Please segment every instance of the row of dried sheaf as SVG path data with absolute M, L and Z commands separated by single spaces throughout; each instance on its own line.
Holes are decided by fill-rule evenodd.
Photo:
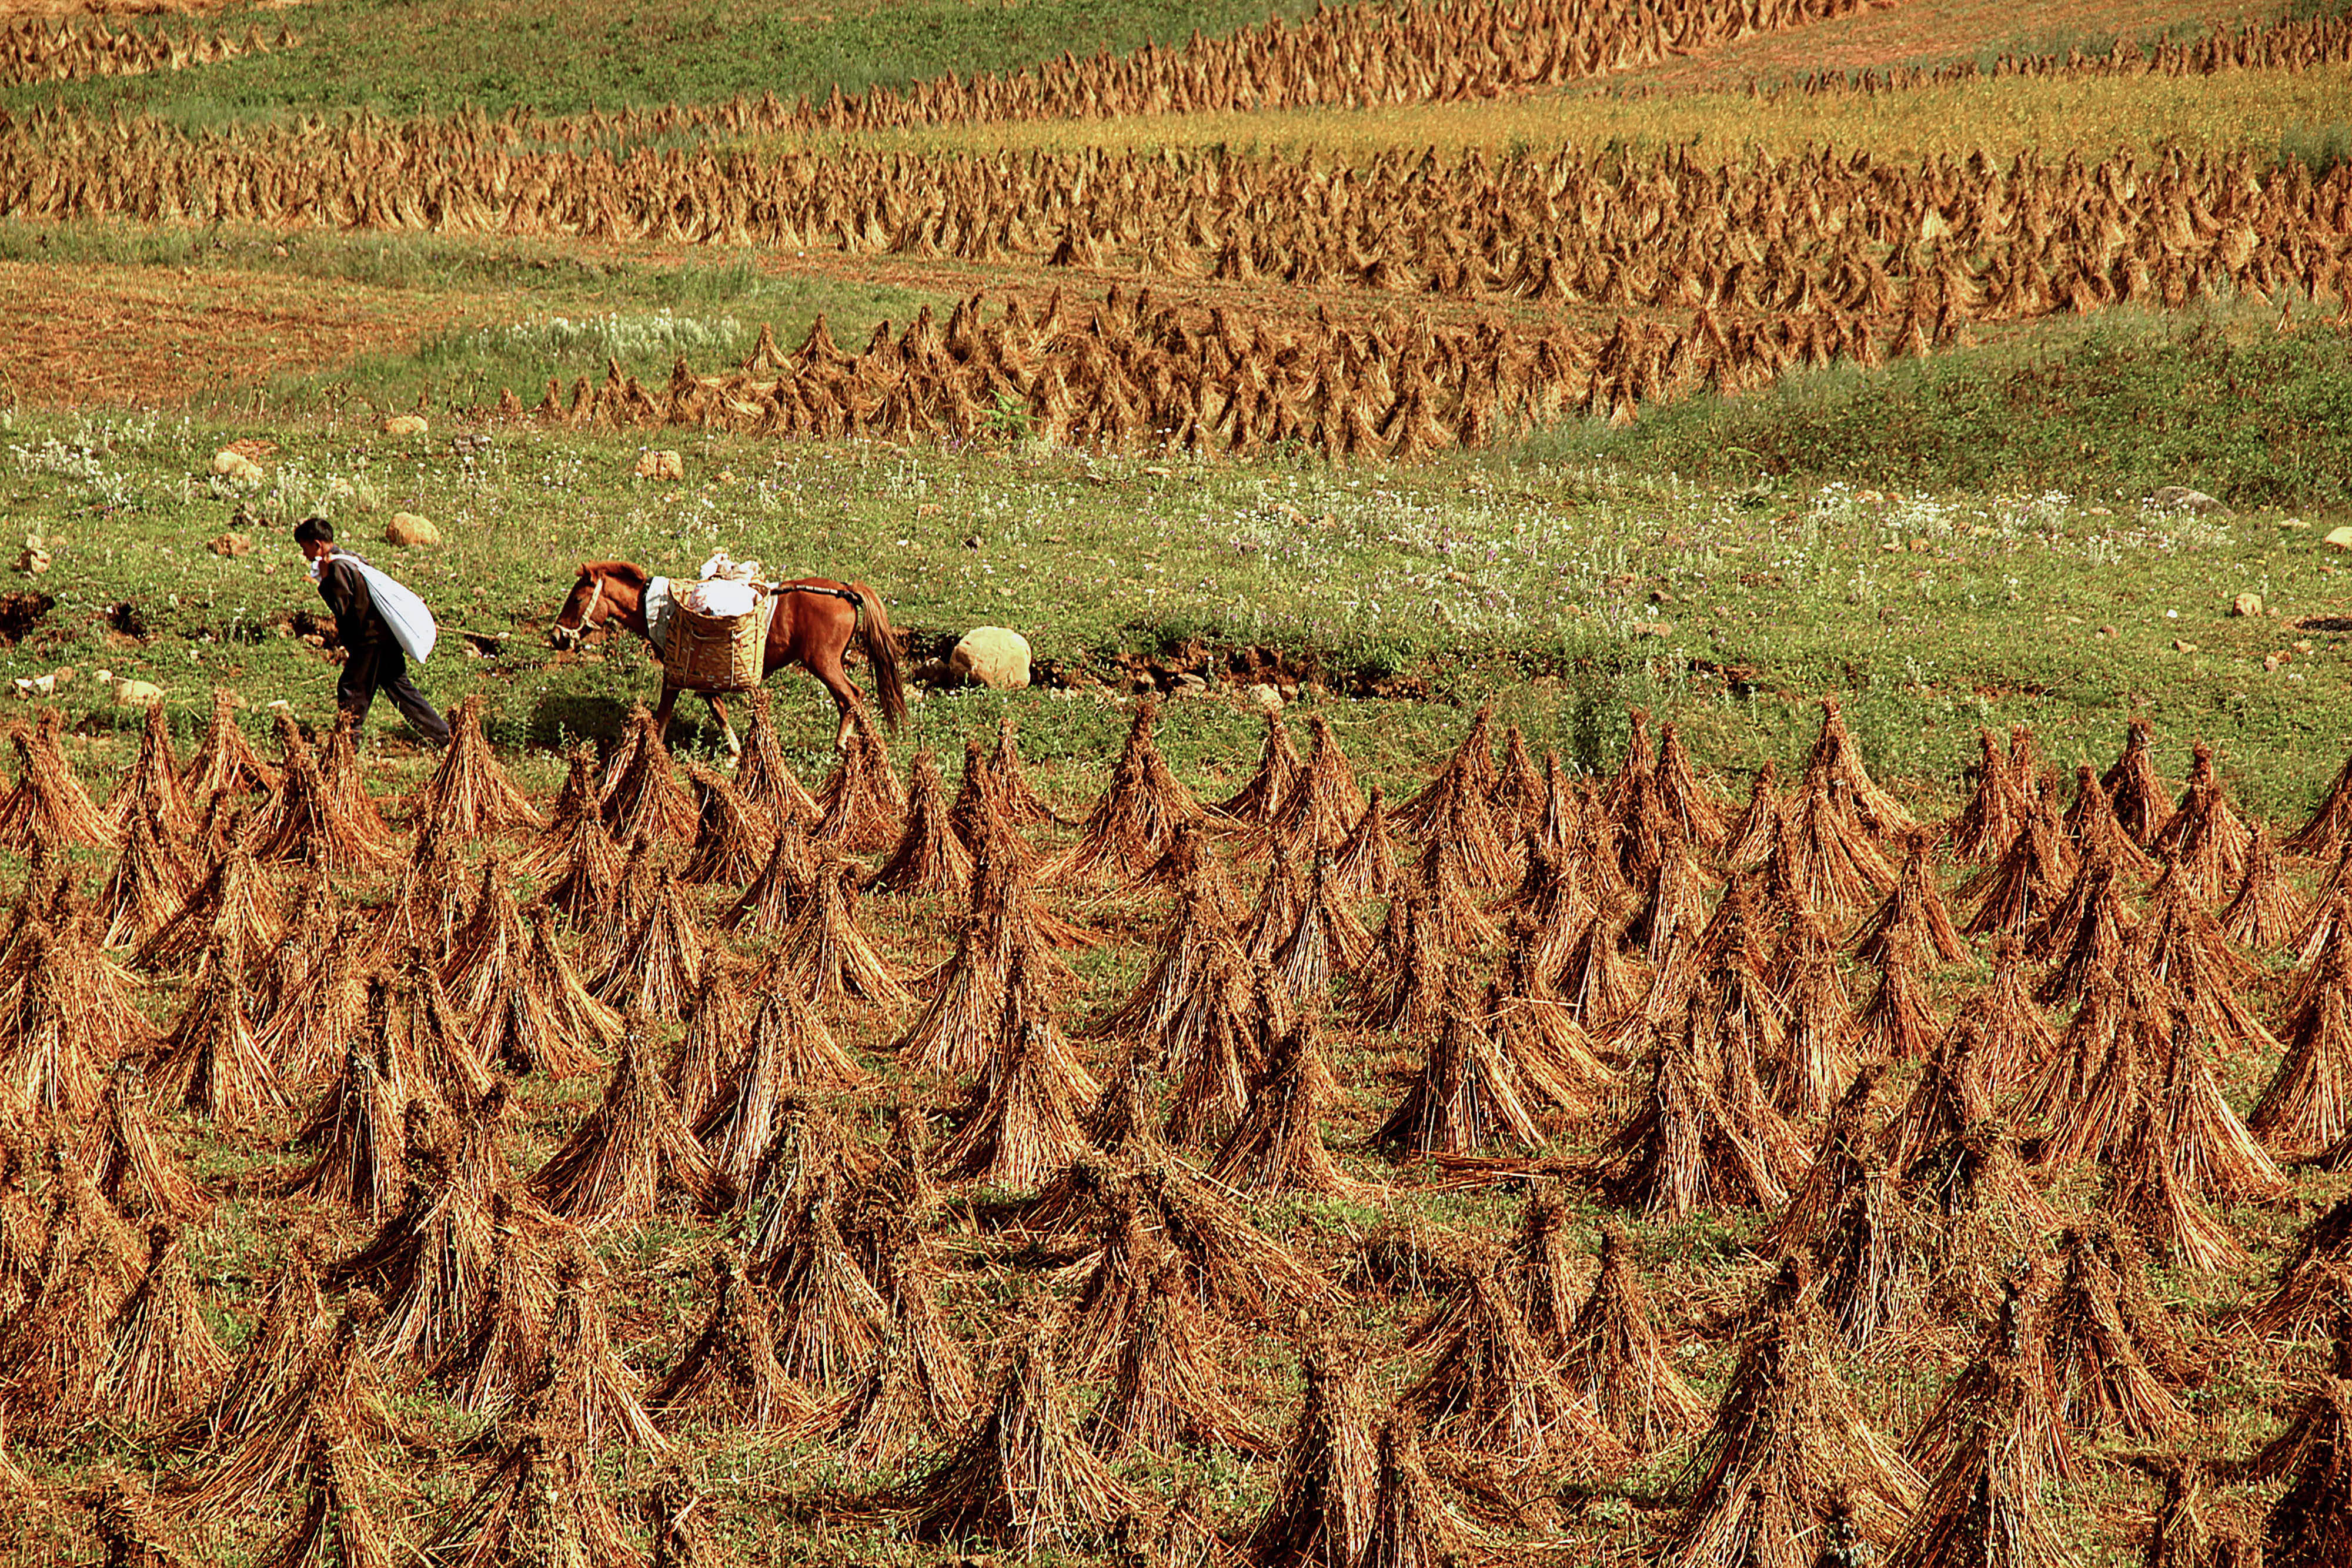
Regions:
M 898 89 L 878 85 L 854 98 L 835 89 L 821 103 L 735 100 L 712 118 L 739 131 L 854 131 L 926 125 L 1336 106 L 1355 108 L 1491 99 L 1653 64 L 1676 55 L 1811 24 L 1863 9 L 1859 0 L 1643 0 L 1623 6 L 1582 0 L 1456 0 L 1451 4 L 1324 7 L 1296 26 L 1273 17 L 1263 26 L 1169 48 L 1151 44 L 1127 56 L 1064 57 L 1045 66 L 1003 75 L 950 76 Z
M 273 44 L 256 24 L 242 40 L 197 29 L 110 29 L 102 18 L 56 24 L 39 18 L 23 18 L 0 28 L 0 86 L 173 71 L 296 47 L 299 40 L 284 27 Z
M 1452 449 L 1477 449 L 1580 413 L 1630 423 L 1642 402 L 1764 383 L 1790 366 L 1925 352 L 1957 334 L 1956 316 L 1925 300 L 1880 319 L 1826 308 L 1728 324 L 1704 308 L 1682 329 L 1619 317 L 1612 331 L 1521 331 L 1495 318 L 1469 327 L 1400 316 L 1356 323 L 1163 303 L 1113 287 L 1102 300 L 1071 308 L 1058 292 L 1034 319 L 1014 297 L 991 319 L 975 295 L 941 324 L 926 309 L 900 334 L 883 322 L 857 354 L 837 348 L 822 316 L 801 348 L 785 354 L 768 333 L 739 369 L 699 376 L 680 358 L 667 387 L 650 388 L 613 363 L 603 383 L 551 382 L 536 409 L 504 392 L 500 413 L 584 428 L 688 426 L 782 438 L 961 441 L 1015 431 L 1091 450 L 1248 455 L 1276 448 L 1311 449 L 1336 459 L 1418 461 Z
M 1829 286 L 1850 306 L 1858 288 L 1880 304 L 1931 273 L 1962 300 L 2005 293 L 2008 276 L 2040 269 L 2071 305 L 2125 299 L 2176 303 L 2219 277 L 2263 290 L 2290 280 L 2315 295 L 2331 292 L 2352 214 L 2352 180 L 2238 156 L 2138 158 L 1896 161 L 1822 153 L 1710 166 L 1676 151 L 1649 158 L 1388 155 L 1340 171 L 1308 158 L 1192 153 L 786 156 L 517 152 L 477 138 L 412 139 L 362 126 L 201 141 L 145 125 L 109 129 L 75 119 L 0 142 L 0 212 L 25 221 L 119 218 L 769 246 L 983 261 L 1020 258 L 1165 275 L 1617 307 L 1777 306 Z M 2043 308 L 2029 298 L 2002 308 L 2027 316 Z
M 1993 78 L 2021 77 L 2074 79 L 2095 77 L 2204 77 L 2232 69 L 2298 71 L 2352 61 L 2352 16 L 2304 20 L 2284 19 L 2184 41 L 2161 43 L 2147 50 L 2120 37 L 2105 55 L 2085 55 L 2078 48 L 2042 55 L 2000 54 L 1987 67 L 1971 58 L 1936 67 L 1892 66 L 1853 73 L 1832 71 L 1802 74 L 1784 83 L 1750 82 L 1750 94 L 1775 99 L 1789 95 L 1890 92 Z

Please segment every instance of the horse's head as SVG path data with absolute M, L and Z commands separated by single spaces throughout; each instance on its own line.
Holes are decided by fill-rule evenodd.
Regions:
M 588 564 L 582 564 L 574 585 L 549 632 L 551 645 L 558 651 L 569 651 L 581 647 L 591 634 L 602 629 L 610 612 L 605 576 Z

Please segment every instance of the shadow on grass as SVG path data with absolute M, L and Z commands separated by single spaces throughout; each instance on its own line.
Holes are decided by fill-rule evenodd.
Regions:
M 630 704 L 610 695 L 548 694 L 532 706 L 523 727 L 526 743 L 533 747 L 558 747 L 573 739 L 587 739 L 602 752 L 609 751 L 624 735 Z

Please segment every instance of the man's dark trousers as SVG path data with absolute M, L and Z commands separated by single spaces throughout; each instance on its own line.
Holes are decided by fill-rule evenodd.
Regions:
M 363 722 L 374 695 L 380 690 L 389 697 L 407 722 L 436 747 L 447 744 L 451 733 L 447 723 L 410 681 L 404 654 L 397 643 L 388 639 L 350 648 L 338 682 L 338 707 L 351 715 L 355 731 Z

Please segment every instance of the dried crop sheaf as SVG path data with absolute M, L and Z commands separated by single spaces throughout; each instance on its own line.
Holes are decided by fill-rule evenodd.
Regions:
M 1380 1475 L 1375 1421 L 1358 1347 L 1339 1340 L 1317 1338 L 1301 1347 L 1306 1394 L 1283 1451 L 1271 1500 L 1245 1542 L 1244 1552 L 1254 1568 L 1358 1568 L 1370 1546 L 1374 1527 Z
M 160 1144 L 156 1122 L 147 1105 L 135 1066 L 118 1064 L 101 1092 L 81 1155 L 95 1189 L 129 1216 L 153 1216 L 182 1222 L 201 1218 L 212 1209 L 214 1201 Z
M 522 1568 L 525 1563 L 561 1563 L 578 1568 L 645 1568 L 645 1563 L 599 1486 L 588 1456 L 575 1434 L 541 1424 L 499 1432 L 499 1443 L 473 1494 L 455 1511 L 427 1550 L 428 1560 L 462 1564 L 466 1568 Z
M 648 711 L 640 703 L 632 708 L 624 739 L 606 763 L 599 806 L 604 824 L 617 841 L 633 841 L 639 837 L 677 840 L 691 839 L 697 821 L 697 811 Z
M 985 1415 L 937 1467 L 894 1491 L 888 1500 L 909 1515 L 910 1529 L 921 1541 L 982 1541 L 1028 1558 L 1045 1552 L 1084 1551 L 1103 1542 L 1121 1517 L 1143 1505 L 1136 1495 L 1080 1437 L 1066 1389 L 1055 1377 L 1049 1334 L 1043 1324 L 1021 1330 Z
M 850 708 L 851 731 L 834 769 L 817 792 L 818 821 L 811 837 L 851 855 L 889 849 L 904 832 L 908 797 L 893 770 L 888 753 L 864 704 Z
M 625 939 L 616 944 L 609 962 L 591 988 L 597 1000 L 622 1012 L 641 1011 L 656 1018 L 677 1019 L 685 1015 L 689 999 L 699 989 L 704 965 L 709 960 L 710 939 L 702 929 L 688 890 L 676 873 L 666 867 L 656 873 L 640 916 Z
M 482 727 L 483 695 L 469 693 L 450 720 L 451 737 L 434 774 L 410 804 L 408 815 L 412 821 L 439 822 L 454 831 L 477 839 L 509 835 L 543 826 L 539 812 L 507 774 L 491 751 Z
M 181 782 L 189 800 L 205 802 L 223 792 L 239 794 L 266 791 L 276 788 L 278 775 L 257 755 L 235 719 L 235 710 L 241 704 L 235 693 L 215 687 L 209 724 Z
M 1216 1330 L 1194 1300 L 1179 1262 L 1170 1259 L 1153 1270 L 1141 1303 L 1119 1341 L 1110 1390 L 1085 1423 L 1085 1436 L 1106 1460 L 1116 1462 L 1131 1455 L 1171 1456 L 1181 1446 L 1261 1454 L 1272 1445 L 1252 1420 L 1244 1405 L 1227 1390 L 1231 1375 L 1220 1361 Z
M 1402 1155 L 1474 1155 L 1493 1142 L 1507 1141 L 1531 1150 L 1544 1142 L 1534 1114 L 1548 1080 L 1557 1076 L 1511 1051 L 1512 1041 L 1492 1029 L 1491 1009 L 1473 1001 L 1466 988 L 1457 987 L 1420 1074 L 1376 1133 L 1375 1142 Z
M 1248 1106 L 1208 1168 L 1212 1178 L 1243 1193 L 1307 1193 L 1346 1197 L 1362 1192 L 1364 1185 L 1344 1175 L 1325 1145 L 1320 1124 L 1339 1089 L 1318 1029 L 1303 1017 L 1295 1017 L 1265 1045 L 1263 1068 L 1249 1089 Z
M 70 848 L 112 848 L 120 841 L 116 823 L 92 802 L 75 776 L 59 739 L 64 716 L 57 710 L 44 707 L 29 733 L 21 726 L 12 727 L 9 737 L 17 756 L 18 772 L 13 788 L 0 798 L 0 848 L 22 853 L 38 845 L 59 850 Z
M 861 1085 L 867 1077 L 810 1009 L 789 966 L 775 966 L 764 973 L 755 988 L 761 1000 L 740 1040 L 741 1053 L 697 1113 L 693 1126 L 725 1191 L 746 1193 L 793 1096 L 802 1087 L 831 1088 Z
M 254 1039 L 240 949 L 235 939 L 216 939 L 205 949 L 190 988 L 190 1000 L 160 1049 L 151 1070 L 159 1092 L 174 1103 L 215 1123 L 235 1126 L 274 1119 L 289 1103 L 286 1086 Z
M 765 1300 L 745 1275 L 740 1260 L 723 1250 L 712 1261 L 714 1297 L 704 1328 L 665 1377 L 646 1396 L 645 1405 L 667 1426 L 692 1414 L 729 1428 L 756 1433 L 787 1432 L 809 1421 L 816 1412 L 807 1395 L 782 1372 L 774 1356 L 772 1322 Z
M 530 1179 L 531 1191 L 551 1212 L 599 1228 L 642 1220 L 673 1196 L 696 1210 L 714 1207 L 719 1197 L 717 1176 L 708 1158 L 683 1122 L 653 1061 L 642 1019 L 625 1030 L 619 1055 L 600 1105 L 578 1124 L 570 1138 Z
M 1091 812 L 1076 842 L 1041 873 L 1041 881 L 1101 883 L 1140 875 L 1166 852 L 1178 829 L 1199 819 L 1202 810 L 1172 775 L 1153 739 L 1160 711 L 1158 699 L 1148 697 L 1139 704 L 1107 789 Z
M 767 1283 L 772 1353 L 784 1375 L 804 1385 L 836 1388 L 855 1383 L 877 1364 L 892 1328 L 890 1309 L 840 1236 L 831 1190 L 821 1185 L 802 1210 L 793 1231 L 761 1260 L 761 1271 Z
M 992 1051 L 966 1101 L 959 1130 L 941 1145 L 936 1155 L 942 1175 L 1013 1189 L 1034 1186 L 1066 1166 L 1087 1146 L 1077 1104 L 1097 1090 L 1050 1018 L 1050 1001 L 1031 978 L 1026 959 L 1017 954 L 1008 973 L 1003 1010 Z
M 640 1400 L 645 1382 L 621 1360 L 612 1344 L 605 1301 L 612 1286 L 602 1270 L 577 1239 L 567 1239 L 557 1251 L 553 1266 L 553 1296 L 539 1364 L 511 1395 L 510 1418 L 523 1425 L 541 1424 L 575 1436 L 591 1460 L 609 1446 L 624 1444 L 651 1454 L 665 1454 L 671 1448 Z
M 763 688 L 740 695 L 751 712 L 735 779 L 736 791 L 747 809 L 778 821 L 789 817 L 807 826 L 814 824 L 820 813 L 817 806 L 789 767 L 775 728 L 771 696 Z
M 98 902 L 97 912 L 105 924 L 103 946 L 116 949 L 141 947 L 184 905 L 188 890 L 187 870 L 183 862 L 163 847 L 167 831 L 152 813 L 131 815 L 124 831 L 124 847 L 117 858 Z
M 170 1226 L 159 1225 L 149 1230 L 147 1270 L 114 1319 L 110 1342 L 95 1388 L 96 1407 L 106 1411 L 109 1419 L 140 1430 L 169 1426 L 210 1396 L 229 1363 L 205 1320 L 182 1235 Z
M 849 860 L 821 861 L 804 887 L 800 906 L 781 935 L 778 949 L 795 968 L 812 1002 L 836 1009 L 855 1002 L 878 1008 L 898 1008 L 913 999 L 856 921 L 854 884 L 863 876 L 863 868 Z
M 1659 1333 L 1654 1310 L 1643 1285 L 1625 1230 L 1613 1223 L 1604 1228 L 1598 1271 L 1590 1293 L 1552 1349 L 1560 1377 L 1592 1409 L 1603 1427 L 1632 1452 L 1645 1453 L 1662 1448 L 1697 1427 L 1705 1407 L 1675 1368 Z
M 1828 1352 L 1832 1336 L 1797 1281 L 1785 1281 L 1776 1289 L 1784 1301 L 1745 1348 L 1695 1463 L 1693 1498 L 1672 1531 L 1662 1562 L 1684 1568 L 1730 1561 L 1798 1561 L 1834 1516 L 1843 1516 L 1862 1541 L 1888 1543 L 1902 1528 L 1920 1496 L 1920 1480 L 1908 1464 L 1870 1426 Z
M 340 810 L 317 759 L 291 716 L 281 712 L 275 720 L 283 766 L 275 791 L 246 829 L 245 841 L 257 859 L 267 862 L 307 864 L 343 876 L 383 867 L 393 857 L 382 835 L 366 832 Z
M 1693 1022 L 1668 1033 L 1655 1062 L 1643 1105 L 1607 1145 L 1611 1165 L 1604 1176 L 1604 1190 L 1614 1202 L 1651 1214 L 1680 1218 L 1698 1209 L 1726 1205 L 1773 1208 L 1786 1201 L 1786 1192 L 1752 1126 L 1741 1124 L 1710 1080 L 1713 1075 Z
M 288 1182 L 286 1193 L 344 1203 L 371 1223 L 384 1220 L 401 1200 L 407 1171 L 403 1103 L 397 1084 L 375 1052 L 382 1048 L 355 1042 L 344 1048 L 342 1068 L 294 1142 L 319 1150 L 310 1167 Z M 376 1007 L 384 1007 L 383 987 L 374 992 Z M 380 1020 L 373 1032 L 381 1041 L 384 1027 Z
M 865 882 L 868 894 L 932 895 L 959 900 L 968 892 L 972 871 L 972 856 L 950 826 L 937 758 L 928 747 L 915 757 L 904 832 L 891 854 Z
M 376 1301 L 370 1292 L 353 1291 L 329 1330 L 308 1333 L 288 1354 L 286 1371 L 273 1397 L 252 1403 L 236 1443 L 222 1448 L 179 1505 L 188 1518 L 209 1521 L 257 1508 L 289 1484 L 315 1478 L 316 1437 L 347 1430 L 364 1441 L 414 1441 L 412 1433 L 392 1412 L 384 1381 L 362 1344 L 372 1330 Z
M 2059 1241 L 2064 1267 L 2046 1319 L 2061 1414 L 2071 1427 L 2089 1433 L 2113 1431 L 2136 1443 L 2147 1444 L 2179 1429 L 2189 1415 L 2175 1392 L 2196 1374 L 2180 1338 L 2150 1289 L 2142 1256 L 2134 1242 L 2101 1218 L 2068 1229 Z
M 729 781 L 719 774 L 689 761 L 685 770 L 698 806 L 695 840 L 679 872 L 679 880 L 690 885 L 720 884 L 740 887 L 755 880 L 773 850 L 772 834 L 758 812 L 746 806 Z
M 181 768 L 172 746 L 169 723 L 163 704 L 150 705 L 142 728 L 139 751 L 131 769 L 121 778 L 107 799 L 104 813 L 119 835 L 128 830 L 134 820 L 145 818 L 173 837 L 184 835 L 194 824 L 194 805 L 182 781 Z
M 1558 1374 L 1536 1340 L 1504 1281 L 1483 1273 L 1473 1278 L 1415 1336 L 1433 1356 L 1403 1396 L 1403 1403 L 1427 1422 L 1433 1438 L 1465 1451 L 1503 1460 L 1532 1476 L 1549 1478 L 1573 1467 L 1590 1479 L 1604 1477 L 1627 1462 L 1630 1454 L 1573 1388 Z

